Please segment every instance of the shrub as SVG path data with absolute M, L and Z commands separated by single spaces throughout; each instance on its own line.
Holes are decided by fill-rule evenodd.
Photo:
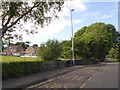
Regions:
M 119 54 L 118 53 L 118 48 L 111 48 L 108 55 L 108 58 L 111 58 L 111 61 L 115 62 L 118 61 Z
M 100 61 L 98 59 L 94 57 L 90 57 L 89 60 L 91 63 L 96 64 Z
M 34 73 L 36 73 L 40 71 L 41 69 L 41 62 L 14 62 L 10 63 L 2 63 L 2 79 L 4 80 L 5 79 L 19 77 L 27 75 Z
M 41 45 L 38 51 L 38 56 L 42 58 L 44 60 L 56 60 L 61 54 L 61 49 L 62 51 L 60 43 L 56 40 L 48 40 L 46 43 L 42 44 Z

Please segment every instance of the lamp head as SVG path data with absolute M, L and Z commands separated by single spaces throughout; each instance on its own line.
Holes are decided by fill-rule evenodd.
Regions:
M 74 11 L 74 9 L 71 9 L 71 11 Z

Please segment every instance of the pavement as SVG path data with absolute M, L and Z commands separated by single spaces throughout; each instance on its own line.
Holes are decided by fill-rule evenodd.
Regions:
M 2 86 L 3 90 L 5 88 L 25 88 L 29 86 L 34 85 L 41 82 L 48 80 L 50 78 L 54 78 L 60 75 L 62 75 L 76 70 L 80 69 L 84 67 L 84 64 L 83 66 L 79 65 L 75 66 L 69 67 L 67 67 L 55 70 L 48 71 L 34 74 L 31 75 L 18 78 L 11 79 L 5 80 L 2 81 Z M 99 63 L 101 64 L 96 64 L 99 65 L 103 65 L 106 63 Z M 87 66 L 89 66 L 88 64 Z

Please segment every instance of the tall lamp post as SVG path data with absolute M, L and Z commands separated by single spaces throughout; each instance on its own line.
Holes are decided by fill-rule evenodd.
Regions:
M 73 66 L 75 64 L 74 61 L 74 45 L 73 32 L 73 28 L 72 15 L 72 11 L 74 11 L 74 9 L 71 9 L 71 24 L 72 36 L 72 56 Z

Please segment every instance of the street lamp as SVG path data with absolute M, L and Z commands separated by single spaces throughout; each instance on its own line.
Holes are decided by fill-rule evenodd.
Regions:
M 72 11 L 74 11 L 74 9 L 71 9 L 71 24 L 72 36 L 72 56 L 73 66 L 75 64 L 74 61 L 74 45 L 73 32 L 73 28 L 72 15 Z

